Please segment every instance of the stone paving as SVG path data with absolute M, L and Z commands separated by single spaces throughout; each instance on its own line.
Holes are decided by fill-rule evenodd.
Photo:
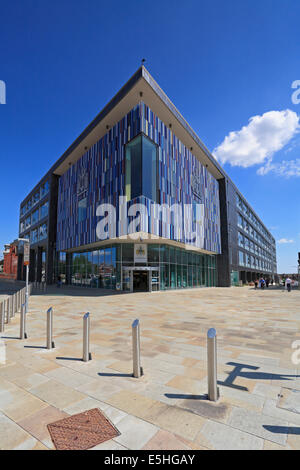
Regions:
M 49 288 L 45 294 L 37 292 L 30 297 L 30 309 L 27 319 L 27 340 L 19 340 L 19 314 L 6 326 L 5 333 L 1 335 L 6 347 L 6 360 L 0 364 L 0 449 L 53 449 L 46 425 L 64 417 L 96 407 L 103 411 L 120 432 L 119 436 L 98 446 L 93 449 L 171 449 L 175 450 L 218 449 L 300 449 L 300 352 L 297 361 L 292 362 L 293 342 L 300 339 L 300 289 L 289 292 L 270 288 L 263 291 L 244 288 L 207 288 L 167 292 L 101 295 L 92 290 Z M 210 327 L 216 328 L 218 336 L 218 376 L 221 399 L 216 403 L 207 401 L 206 334 Z M 142 364 L 145 374 L 139 379 L 132 378 L 131 323 L 136 318 L 140 318 Z M 92 362 L 82 363 L 82 316 L 88 310 L 91 314 L 91 342 Z M 48 351 L 45 347 L 46 311 L 51 305 L 54 310 L 54 338 L 56 349 Z

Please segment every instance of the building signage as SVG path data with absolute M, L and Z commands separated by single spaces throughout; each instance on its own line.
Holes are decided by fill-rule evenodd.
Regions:
M 79 196 L 83 194 L 88 188 L 88 173 L 86 169 L 84 168 L 83 168 L 78 172 L 77 187 L 77 195 Z
M 24 265 L 29 265 L 30 248 L 30 244 L 28 243 L 24 243 Z
M 192 174 L 191 181 L 191 186 L 193 194 L 202 202 L 202 185 L 201 181 L 200 176 L 196 175 L 197 174 Z
M 134 262 L 143 263 L 147 263 L 147 244 L 134 244 Z

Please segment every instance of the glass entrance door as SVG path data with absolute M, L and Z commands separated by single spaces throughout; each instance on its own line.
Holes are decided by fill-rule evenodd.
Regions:
M 130 292 L 132 292 L 132 271 L 130 270 L 123 269 L 123 277 L 122 281 L 123 287 L 123 291 Z
M 151 291 L 158 291 L 159 289 L 159 270 L 152 270 L 154 271 L 150 271 L 149 275 L 152 277 L 150 277 L 151 281 Z
M 149 275 L 151 275 L 152 274 L 148 271 L 143 271 L 137 270 L 139 271 L 133 271 L 133 291 L 136 292 L 145 292 L 149 291 Z

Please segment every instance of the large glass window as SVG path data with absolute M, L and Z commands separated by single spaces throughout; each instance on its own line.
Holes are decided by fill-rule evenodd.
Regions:
M 33 205 L 37 203 L 39 201 L 40 197 L 40 193 L 39 191 L 37 192 L 33 195 L 32 201 Z
M 78 224 L 86 219 L 87 203 L 87 199 L 86 197 L 82 199 L 78 202 Z
M 47 216 L 48 214 L 48 209 L 49 203 L 47 202 L 41 206 L 40 209 L 40 219 L 41 219 Z
M 239 213 L 238 215 L 238 226 L 242 228 L 243 228 L 243 218 Z
M 244 237 L 239 231 L 238 234 L 238 242 L 239 246 L 243 247 L 244 245 Z
M 94 251 L 74 253 L 68 257 L 63 252 L 58 255 L 56 260 L 56 275 L 61 276 L 61 280 L 75 285 L 95 288 L 118 289 L 125 289 L 124 278 L 125 266 L 133 266 L 133 244 L 124 243 L 105 247 Z M 153 278 L 155 278 L 155 286 L 158 286 L 158 277 L 160 284 L 160 290 L 192 287 L 209 286 L 214 286 L 216 282 L 216 260 L 214 256 L 193 252 L 187 252 L 185 249 L 170 247 L 166 245 L 150 244 L 148 247 L 148 266 L 157 266 L 157 272 L 153 270 Z
M 39 228 L 39 240 L 43 240 L 43 239 L 47 238 L 47 224 L 42 224 Z
M 25 229 L 27 229 L 31 224 L 31 218 L 29 215 L 25 220 Z
M 31 220 L 31 224 L 33 225 L 38 222 L 39 218 L 39 211 L 38 209 L 32 213 Z
M 37 242 L 38 240 L 38 229 L 34 229 L 36 230 L 31 231 L 30 238 L 30 243 L 33 244 Z
M 49 191 L 49 182 L 47 181 L 41 186 L 40 191 L 40 197 L 43 198 Z
M 142 195 L 154 201 L 157 201 L 157 173 L 158 169 L 157 150 L 157 146 L 153 142 L 143 135 L 140 135 L 126 145 L 126 171 L 125 180 L 126 194 L 128 201 Z

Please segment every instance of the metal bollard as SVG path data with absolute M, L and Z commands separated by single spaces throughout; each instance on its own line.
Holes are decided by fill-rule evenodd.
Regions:
M 5 314 L 5 301 L 2 301 L 1 304 L 1 311 L 0 316 L 1 314 L 0 325 L 0 332 L 4 332 Z
M 142 376 L 143 374 L 143 370 L 141 366 L 140 353 L 140 324 L 138 319 L 136 319 L 132 324 L 132 338 L 133 360 L 133 377 L 138 378 Z
M 207 331 L 207 358 L 208 380 L 208 400 L 216 402 L 219 398 L 219 389 L 217 385 L 217 338 L 216 331 L 213 327 Z
M 5 308 L 6 314 L 6 318 L 5 322 L 8 323 L 9 323 L 9 307 L 10 309 L 9 304 L 9 296 L 5 301 Z
M 11 299 L 11 319 L 14 315 L 14 305 L 15 301 L 14 294 L 12 294 Z
M 90 315 L 91 314 L 87 313 L 83 316 L 83 362 L 87 362 L 92 359 L 92 357 L 90 351 Z
M 47 311 L 47 349 L 50 349 L 55 348 L 55 344 L 53 340 L 53 309 L 51 306 Z
M 12 310 L 12 314 L 14 318 L 16 311 L 16 294 L 13 294 Z
M 10 321 L 11 305 L 11 296 L 9 296 L 7 300 L 7 323 L 11 322 Z
M 14 317 L 13 316 L 13 295 L 11 295 L 10 304 L 10 318 Z
M 26 328 L 26 305 L 24 302 L 21 307 L 20 324 L 20 339 L 27 339 Z

